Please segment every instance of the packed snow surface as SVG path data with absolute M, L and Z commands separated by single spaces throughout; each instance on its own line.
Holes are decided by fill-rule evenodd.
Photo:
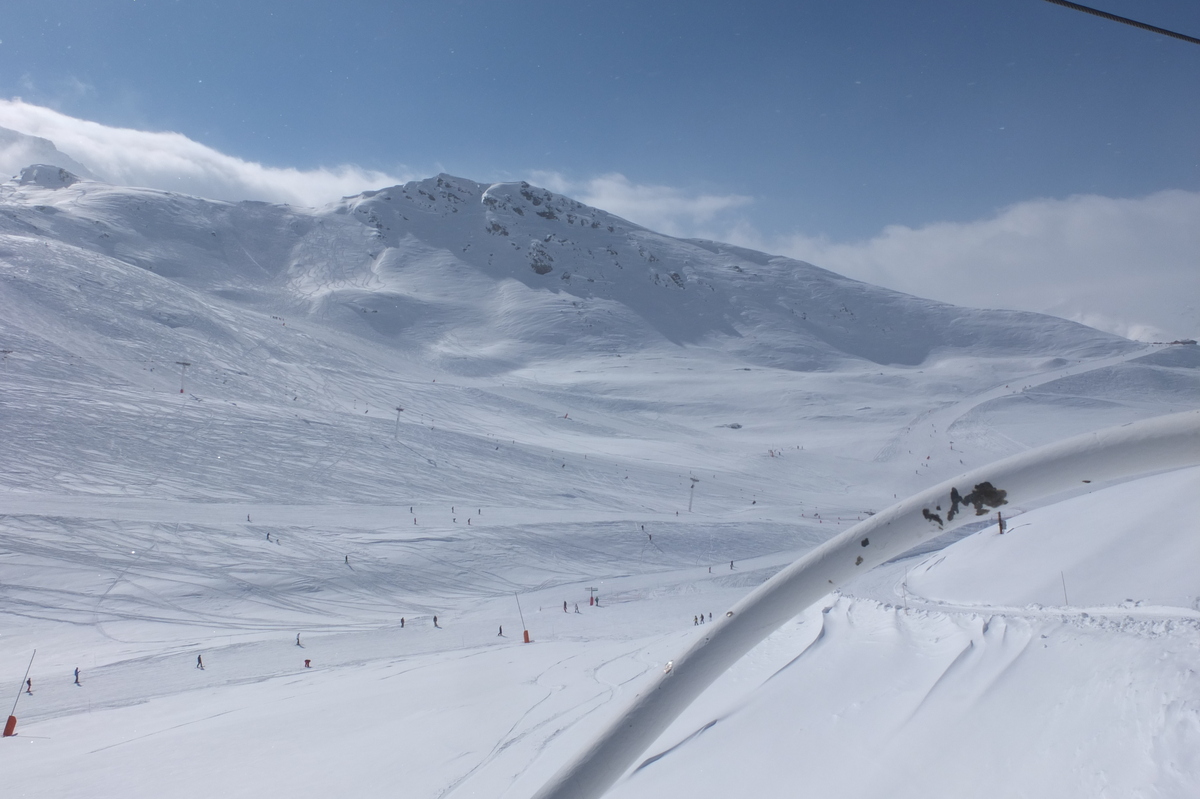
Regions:
M 990 461 L 1073 434 L 1198 406 L 1200 357 L 1195 346 L 1143 346 L 1049 316 L 951 307 L 854 282 L 813 266 L 710 242 L 674 240 L 527 184 L 483 185 L 445 175 L 354 197 L 320 210 L 213 201 L 49 176 L 0 185 L 0 681 L 14 697 L 33 649 L 32 694 L 20 694 L 18 735 L 0 743 L 6 797 L 530 796 L 699 633 L 700 613 L 717 615 L 803 552 L 907 495 Z M 1195 549 L 1199 470 L 1189 469 L 1095 490 L 1043 508 L 1014 508 L 1004 537 L 992 526 L 879 568 L 805 613 L 750 653 L 685 712 L 610 795 L 617 797 L 791 795 L 798 784 L 823 796 L 1193 796 L 1199 794 L 1200 690 L 1193 671 L 1200 645 Z

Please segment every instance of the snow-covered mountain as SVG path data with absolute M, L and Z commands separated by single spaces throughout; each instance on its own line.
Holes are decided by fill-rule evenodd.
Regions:
M 26 169 L 0 191 L 0 679 L 17 680 L 35 646 L 34 693 L 20 699 L 22 751 L 0 745 L 6 779 L 27 795 L 393 795 L 403 773 L 405 796 L 527 796 L 700 626 L 794 557 L 904 495 L 1016 451 L 1087 430 L 1198 406 L 1200 359 L 1196 346 L 1145 346 L 1050 316 L 952 307 L 849 280 L 815 266 L 713 242 L 672 239 L 524 182 L 487 185 L 445 175 L 350 197 L 320 209 L 222 202 L 93 182 L 66 165 Z M 767 641 L 664 735 L 653 761 L 615 789 L 620 796 L 727 796 L 752 773 L 760 793 L 781 793 L 801 772 L 832 795 L 881 796 L 911 776 L 905 763 L 954 778 L 913 780 L 911 795 L 965 795 L 955 766 L 1001 738 L 979 731 L 1037 711 L 1045 663 L 1063 693 L 1056 740 L 1007 743 L 996 773 L 1021 793 L 1020 764 L 1067 795 L 1090 796 L 1097 782 L 1054 771 L 1053 754 L 1068 753 L 1080 773 L 1127 751 L 1131 761 L 1103 773 L 1119 790 L 1153 781 L 1162 796 L 1191 796 L 1200 691 L 1186 671 L 1200 593 L 1172 561 L 1171 526 L 1183 523 L 1194 472 L 1138 484 L 1148 506 L 1177 509 L 1158 520 L 1153 546 L 1116 545 L 1133 533 L 1125 494 L 1100 492 L 1067 515 L 1016 517 L 1002 545 L 969 540 L 886 568 Z M 812 742 L 861 740 L 887 751 L 868 769 Z M 1146 667 L 1087 683 L 1096 659 L 1132 654 Z M 1046 582 L 1056 571 L 1086 606 L 1062 607 Z M 1068 545 L 1048 548 L 1017 529 L 1066 530 Z M 1070 739 L 1103 724 L 1137 731 L 1088 740 Z M 1060 645 L 1052 659 L 1027 657 L 1042 639 Z M 1036 551 L 1037 573 L 1004 576 Z M 944 758 L 949 731 L 972 729 Z M 812 750 L 801 759 L 770 740 Z M 1109 702 L 1134 684 L 1136 701 Z M 994 559 L 1006 572 L 979 576 Z
M 889 365 L 915 365 L 935 354 L 1093 356 L 1130 350 L 1128 342 L 1054 317 L 1007 311 L 977 311 L 931 302 L 850 280 L 805 263 L 710 242 L 680 240 L 657 234 L 599 210 L 524 183 L 489 185 L 443 176 L 356 196 L 318 211 L 252 203 L 233 204 L 85 183 L 47 188 L 30 179 L 4 190 L 5 233 L 77 248 L 85 260 L 139 267 L 207 297 L 215 295 L 247 309 L 281 311 L 319 318 L 410 352 L 420 350 L 470 371 L 510 369 L 536 358 L 559 357 L 562 344 L 597 353 L 614 353 L 664 344 L 711 347 L 758 364 L 805 370 L 827 368 L 848 357 Z M 152 286 L 153 278 L 130 272 L 126 279 Z
M 103 391 L 177 391 L 186 361 L 186 388 L 200 401 L 255 411 L 279 423 L 311 412 L 373 407 L 377 419 L 422 419 L 473 437 L 479 428 L 461 422 L 485 406 L 510 408 L 514 391 L 529 404 L 488 434 L 506 438 L 509 425 L 526 430 L 544 408 L 604 411 L 610 423 L 587 431 L 609 444 L 612 434 L 671 405 L 690 406 L 686 422 L 704 430 L 740 423 L 740 408 L 767 402 L 777 408 L 764 451 L 801 439 L 794 410 L 825 417 L 821 391 L 844 392 L 844 370 L 876 384 L 855 407 L 862 422 L 891 430 L 928 388 L 892 390 L 944 369 L 956 396 L 976 379 L 995 383 L 1028 370 L 1031 359 L 1051 370 L 1081 359 L 1130 356 L 1141 351 L 1134 343 L 1050 316 L 957 308 L 866 285 L 799 262 L 711 243 L 674 240 L 525 183 L 486 186 L 445 176 L 354 197 L 317 211 L 250 202 L 234 204 L 80 181 L 43 166 L 0 188 L 0 314 L 11 373 L 71 375 Z M 232 460 L 253 472 L 198 481 L 165 440 L 114 468 L 111 447 L 96 446 L 87 481 L 112 473 L 117 486 L 139 473 L 133 484 L 223 496 L 307 496 L 328 487 L 330 500 L 378 496 L 395 468 L 367 457 L 349 483 L 317 487 L 287 468 L 311 442 L 285 439 Z M 666 359 L 696 373 L 697 388 L 684 397 L 672 389 L 631 397 L 601 375 L 631 368 L 630 358 Z M 64 413 L 65 429 L 49 443 L 33 418 L 6 440 L 15 451 L 60 447 L 62 463 L 81 464 L 77 443 L 96 438 L 95 420 Z M 121 400 L 101 427 L 113 444 L 144 429 L 143 409 Z M 467 381 L 478 396 L 448 403 L 445 391 L 428 398 L 438 376 Z M 739 372 L 760 367 L 786 387 L 783 401 Z M 528 379 L 547 370 L 572 376 L 550 393 Z M 886 437 L 876 445 L 883 460 L 901 453 Z M 405 451 L 416 464 L 438 459 Z M 725 391 L 739 398 L 725 405 L 715 398 Z M 263 474 L 262 461 L 283 465 Z M 39 485 L 31 472 L 19 485 Z M 692 453 L 673 460 L 693 465 Z

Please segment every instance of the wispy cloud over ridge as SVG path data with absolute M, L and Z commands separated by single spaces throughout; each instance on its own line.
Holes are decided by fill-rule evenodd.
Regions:
M 306 170 L 272 167 L 225 154 L 178 133 L 118 128 L 76 118 L 17 99 L 0 99 L 0 126 L 52 141 L 60 150 L 88 167 L 98 178 L 114 184 L 164 189 L 215 199 L 234 200 L 252 199 L 312 206 L 361 191 L 406 182 L 412 175 L 395 175 L 350 165 Z
M 530 178 L 532 182 L 667 235 L 687 236 L 727 220 L 731 211 L 751 205 L 753 198 L 734 194 L 725 195 L 689 192 L 675 187 L 634 183 L 620 173 L 611 173 L 580 181 L 573 181 L 556 172 L 533 172 Z
M 1200 193 L 1172 190 L 1132 199 L 1082 195 L 1059 199 L 1036 199 L 1014 204 L 987 218 L 966 222 L 939 222 L 920 227 L 890 226 L 868 240 L 846 243 L 801 235 L 769 237 L 744 223 L 724 232 L 730 242 L 798 258 L 855 278 L 921 296 L 976 307 L 1013 308 L 1050 313 L 1140 340 L 1170 339 L 1200 335 Z

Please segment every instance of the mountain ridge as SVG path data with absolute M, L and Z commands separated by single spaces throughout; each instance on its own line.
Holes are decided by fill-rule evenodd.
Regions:
M 598 353 L 653 346 L 710 347 L 753 364 L 797 370 L 828 369 L 846 357 L 889 365 L 918 365 L 934 355 L 970 351 L 981 355 L 1028 354 L 1089 357 L 1127 350 L 1132 343 L 1063 319 L 1025 312 L 965 309 L 868 285 L 803 262 L 719 243 L 669 237 L 527 183 L 484 184 L 441 174 L 429 179 L 367 192 L 313 210 L 251 201 L 229 204 L 147 189 L 127 189 L 86 181 L 58 188 L 5 184 L 0 191 L 0 235 L 44 237 L 150 271 L 201 292 L 262 311 L 296 313 L 324 319 L 390 346 L 421 349 L 429 357 L 476 371 L 502 371 L 532 359 L 553 357 L 564 344 Z

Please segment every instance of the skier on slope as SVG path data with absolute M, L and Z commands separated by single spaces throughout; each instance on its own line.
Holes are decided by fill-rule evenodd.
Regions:
M 74 670 L 74 685 L 81 685 L 79 678 L 80 676 L 80 670 L 77 666 Z
M 197 658 L 197 662 L 195 668 L 202 670 L 205 668 L 202 660 L 202 656 L 198 654 Z

